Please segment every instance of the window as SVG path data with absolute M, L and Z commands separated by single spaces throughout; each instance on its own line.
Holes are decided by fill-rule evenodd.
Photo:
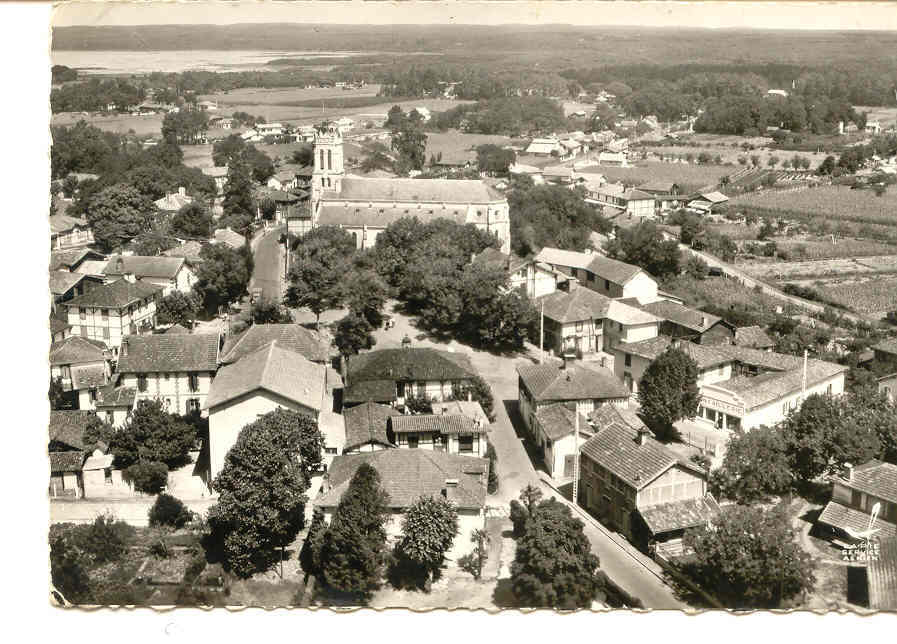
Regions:
M 724 373 L 724 365 L 721 364 L 718 369 L 718 375 L 723 375 Z
M 105 308 L 101 309 L 101 315 L 104 320 L 108 320 L 109 316 L 109 310 Z
M 576 322 L 575 327 L 576 332 L 581 332 L 583 329 L 583 324 L 580 320 L 580 322 Z
M 139 392 L 147 392 L 147 374 L 137 374 L 137 387 Z
M 186 408 L 187 414 L 194 412 L 200 412 L 200 403 L 199 399 L 195 398 L 191 398 L 186 401 Z
M 61 368 L 61 377 L 65 380 L 71 379 L 71 369 L 70 365 L 63 365 Z
M 619 332 L 623 333 L 623 325 L 622 323 L 618 323 L 618 328 Z
M 830 395 L 832 394 L 832 385 L 830 382 L 827 386 L 827 394 Z
M 114 413 L 111 411 L 107 411 L 106 414 L 106 422 L 111 425 L 114 425 Z
M 170 376 L 170 374 L 166 372 L 166 373 L 163 374 L 165 380 L 168 381 Z
M 104 483 L 107 485 L 111 485 L 113 484 L 112 473 L 111 468 L 104 468 Z
M 319 165 L 322 170 L 324 169 L 324 149 L 320 150 L 320 161 Z M 322 180 L 322 186 L 323 184 L 323 178 Z
M 338 453 L 338 449 L 334 447 L 325 447 L 325 453 L 329 455 L 337 455 Z
M 330 170 L 332 169 L 332 151 L 328 149 L 327 152 L 327 169 Z
M 88 337 L 88 331 L 87 326 L 81 324 L 80 329 L 80 333 L 81 337 L 86 338 Z
M 199 378 L 198 374 L 192 373 L 188 375 L 188 387 L 191 392 L 195 392 L 199 390 Z
M 596 280 L 596 278 L 594 274 L 592 273 L 588 273 L 587 276 L 587 280 L 590 282 L 595 282 Z
M 604 286 L 605 290 L 609 290 L 610 286 L 610 284 L 609 280 L 605 279 L 604 282 Z
M 80 320 L 86 320 L 86 309 L 80 308 L 78 308 L 79 316 Z
M 417 434 L 408 434 L 407 439 L 408 444 L 409 448 L 413 448 L 414 449 L 418 448 L 419 444 L 419 438 Z
M 625 356 L 624 365 L 628 367 L 631 366 L 631 355 L 629 354 L 625 354 Z
M 102 332 L 103 330 L 103 338 L 107 340 L 110 339 L 110 331 L 108 327 L 103 327 Z
M 473 435 L 459 435 L 459 453 L 471 453 L 473 450 Z
M 405 383 L 403 382 L 397 382 L 396 385 L 397 397 L 400 398 L 404 398 L 405 396 Z
M 426 395 L 426 381 L 417 381 L 416 386 L 417 396 L 421 397 Z

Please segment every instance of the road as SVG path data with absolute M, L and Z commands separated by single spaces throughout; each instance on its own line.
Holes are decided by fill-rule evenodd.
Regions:
M 283 248 L 279 242 L 280 235 L 283 231 L 283 227 L 277 227 L 256 237 L 252 242 L 255 265 L 250 284 L 250 293 L 253 288 L 260 287 L 263 291 L 263 297 L 277 302 L 281 301 L 282 295 L 281 288 L 284 265 Z
M 532 484 L 542 489 L 545 498 L 560 496 L 558 492 L 544 483 L 529 457 L 520 436 L 523 435 L 517 410 L 517 380 L 516 367 L 521 364 L 532 364 L 528 357 L 497 356 L 484 351 L 479 351 L 453 341 L 446 343 L 435 342 L 421 336 L 420 332 L 410 324 L 409 318 L 393 311 L 392 315 L 397 324 L 390 330 L 378 329 L 375 334 L 377 348 L 397 348 L 406 334 L 412 339 L 412 346 L 425 346 L 467 354 L 475 368 L 490 385 L 495 401 L 496 421 L 490 425 L 489 439 L 497 452 L 500 487 L 497 493 L 488 498 L 487 504 L 507 511 L 510 499 L 515 499 L 526 485 Z M 601 562 L 601 569 L 616 583 L 631 594 L 640 598 L 648 608 L 687 610 L 689 606 L 677 598 L 674 589 L 661 580 L 659 566 L 627 543 L 620 535 L 614 535 L 583 513 L 584 530 Z

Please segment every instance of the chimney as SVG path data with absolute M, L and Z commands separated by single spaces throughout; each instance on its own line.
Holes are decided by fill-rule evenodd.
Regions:
M 706 321 L 706 316 L 702 315 L 700 321 L 700 325 L 702 328 L 706 326 L 707 320 Z
M 178 194 L 182 197 L 186 196 L 186 192 L 184 187 L 179 187 L 178 190 Z
M 122 357 L 126 357 L 128 354 L 128 347 L 129 341 L 127 337 L 125 337 L 124 339 L 123 337 L 121 344 L 120 353 Z
M 637 432 L 637 437 L 636 442 L 637 440 L 638 445 L 642 446 L 646 444 L 651 433 L 650 431 L 644 428 L 640 428 Z
M 124 273 L 123 274 L 123 279 L 128 282 L 132 283 L 136 283 L 136 277 L 134 273 L 130 272 L 126 272 Z
M 445 479 L 444 495 L 447 501 L 452 502 L 456 502 L 457 498 L 457 491 L 459 480 L 457 479 Z
M 848 481 L 853 481 L 853 475 L 854 467 L 850 462 L 845 462 L 843 466 L 842 475 L 843 478 Z
M 467 400 L 468 402 L 472 402 L 472 394 L 471 390 L 468 390 L 467 395 Z

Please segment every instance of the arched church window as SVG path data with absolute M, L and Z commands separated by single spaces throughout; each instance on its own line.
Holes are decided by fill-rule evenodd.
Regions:
M 332 169 L 332 151 L 328 149 L 327 152 L 327 169 L 330 170 Z

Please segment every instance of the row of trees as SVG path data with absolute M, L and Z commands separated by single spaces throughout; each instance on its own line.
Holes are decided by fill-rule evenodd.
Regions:
M 538 96 L 511 97 L 482 100 L 474 104 L 464 104 L 434 115 L 430 125 L 440 130 L 459 129 L 470 133 L 489 134 L 501 134 L 513 136 L 559 131 L 566 129 L 568 124 L 561 107 L 556 101 Z
M 128 111 L 142 102 L 146 96 L 145 88 L 124 79 L 116 79 L 102 80 L 93 78 L 83 82 L 71 83 L 52 89 L 50 95 L 51 109 L 53 113 L 67 112 L 98 111 L 105 111 L 108 105 L 114 105 L 117 111 Z M 54 74 L 54 83 L 62 80 L 72 80 L 71 73 L 58 69 Z

